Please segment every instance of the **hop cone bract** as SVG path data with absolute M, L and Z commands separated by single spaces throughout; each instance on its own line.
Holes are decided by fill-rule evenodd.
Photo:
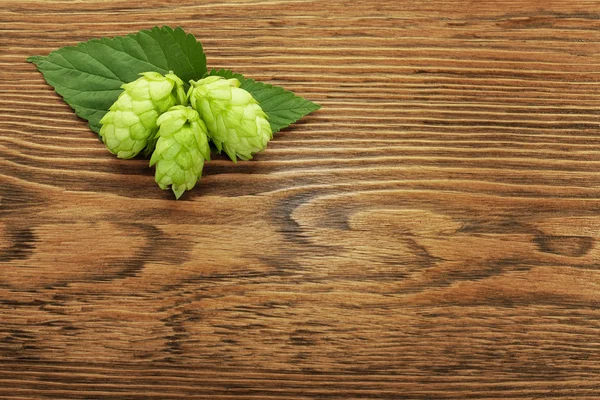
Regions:
M 150 161 L 150 166 L 156 165 L 155 180 L 162 189 L 166 190 L 170 187 L 178 199 L 185 191 L 193 188 L 201 176 L 204 162 L 210 160 L 210 150 L 208 142 L 206 127 L 196 111 L 189 107 L 178 105 L 171 108 L 159 117 L 157 123 L 159 127 L 157 134 L 157 139 L 156 147 Z
M 237 157 L 243 160 L 251 159 L 253 154 L 265 149 L 268 142 L 272 137 L 272 131 L 266 115 L 258 103 L 249 92 L 240 88 L 240 82 L 236 79 L 227 79 L 217 76 L 211 76 L 197 81 L 191 81 L 192 85 L 190 92 L 191 102 L 206 124 L 209 136 L 219 152 L 223 150 L 235 162 Z
M 181 79 L 172 73 L 168 73 L 164 76 L 156 72 L 144 72 L 141 77 L 134 81 L 121 86 L 124 90 L 100 122 L 102 126 L 100 135 L 109 151 L 121 158 L 132 158 L 148 146 L 148 152 L 152 151 L 156 141 L 153 138 L 157 128 L 157 120 L 159 115 L 178 103 L 184 104 L 187 100 Z

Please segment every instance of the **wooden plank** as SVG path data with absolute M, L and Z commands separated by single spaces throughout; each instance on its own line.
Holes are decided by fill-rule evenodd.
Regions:
M 0 293 L 0 399 L 600 399 L 600 115 L 598 108 L 600 81 L 600 15 L 597 1 L 301 1 L 171 2 L 3 0 L 0 4 Z M 324 107 L 276 136 L 255 160 L 234 164 L 219 155 L 206 166 L 201 183 L 178 202 L 157 187 L 146 160 L 116 160 L 24 58 L 95 37 L 126 34 L 158 24 L 181 26 L 203 42 L 210 67 L 230 69 L 290 89 Z

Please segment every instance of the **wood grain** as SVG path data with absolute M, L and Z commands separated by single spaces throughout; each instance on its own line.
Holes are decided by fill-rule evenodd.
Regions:
M 0 0 L 0 399 L 600 399 L 600 61 L 600 1 L 296 1 L 278 0 L 222 2 Z M 286 87 L 324 107 L 278 135 L 254 161 L 235 164 L 217 156 L 206 168 L 202 182 L 179 202 L 157 188 L 146 160 L 116 160 L 24 58 L 95 37 L 121 35 L 158 24 L 179 25 L 203 42 L 210 67 L 227 68 Z

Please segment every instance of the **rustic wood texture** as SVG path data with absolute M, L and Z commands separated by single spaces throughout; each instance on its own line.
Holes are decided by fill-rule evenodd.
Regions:
M 1 1 L 0 17 L 0 399 L 600 399 L 600 1 L 523 1 L 223 1 Z M 95 37 L 126 34 L 158 24 L 182 27 L 203 42 L 210 67 L 225 67 L 285 87 L 324 107 L 278 135 L 255 160 L 236 164 L 218 156 L 209 164 L 198 187 L 178 201 L 157 188 L 146 160 L 116 160 L 24 58 Z

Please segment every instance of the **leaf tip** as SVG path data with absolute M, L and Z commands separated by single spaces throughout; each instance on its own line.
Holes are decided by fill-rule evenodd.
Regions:
M 44 57 L 39 55 L 33 55 L 35 56 L 30 56 L 26 58 L 26 60 L 27 62 L 37 64 L 37 62 L 41 61 Z

